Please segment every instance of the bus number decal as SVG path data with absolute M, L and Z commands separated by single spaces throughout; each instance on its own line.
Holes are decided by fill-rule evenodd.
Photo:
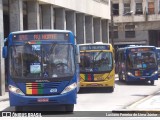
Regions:
M 56 90 L 58 89 L 54 88 L 49 90 L 51 91 L 49 92 L 54 93 L 58 91 Z

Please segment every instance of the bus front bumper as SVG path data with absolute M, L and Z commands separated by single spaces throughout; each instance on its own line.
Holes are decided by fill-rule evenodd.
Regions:
M 10 102 L 10 106 L 26 106 L 41 105 L 56 105 L 71 104 L 76 104 L 77 92 L 77 90 L 75 89 L 67 93 L 63 94 L 48 96 L 29 96 L 21 95 L 10 92 L 9 91 Z
M 158 74 L 150 76 L 137 76 L 139 77 L 135 76 L 129 76 L 128 74 L 127 79 L 127 81 L 149 81 L 158 80 Z
M 114 84 L 115 80 L 114 79 L 112 80 L 113 79 L 99 82 L 87 82 L 81 81 L 80 83 L 80 87 L 82 88 L 86 88 L 89 87 L 87 88 L 94 87 L 114 87 Z

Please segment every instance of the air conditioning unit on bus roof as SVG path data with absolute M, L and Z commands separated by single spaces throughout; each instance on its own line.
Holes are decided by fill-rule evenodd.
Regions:
M 95 44 L 103 44 L 103 42 L 95 42 Z
M 141 45 L 128 45 L 128 47 L 140 46 L 143 46 Z

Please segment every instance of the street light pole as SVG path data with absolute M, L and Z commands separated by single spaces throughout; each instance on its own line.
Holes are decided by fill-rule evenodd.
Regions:
M 111 8 L 111 43 L 114 48 L 114 27 L 113 14 L 113 5 L 112 0 L 111 1 L 111 6 L 110 4 Z

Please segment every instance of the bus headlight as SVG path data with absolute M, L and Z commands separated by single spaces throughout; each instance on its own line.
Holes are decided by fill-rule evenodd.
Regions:
M 156 72 L 153 72 L 151 76 L 158 74 L 158 71 L 154 71 Z
M 61 94 L 63 94 L 69 92 L 73 90 L 78 86 L 76 85 L 78 84 L 74 83 L 68 86 L 63 90 Z
M 135 76 L 130 72 L 126 73 L 130 76 Z
M 10 91 L 17 94 L 24 95 L 24 93 L 18 88 L 14 86 L 10 85 L 9 86 L 8 88 L 9 90 Z

